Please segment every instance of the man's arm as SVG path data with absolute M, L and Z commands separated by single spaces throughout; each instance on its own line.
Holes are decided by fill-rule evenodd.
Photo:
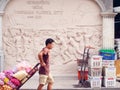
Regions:
M 43 51 L 41 51 L 38 55 L 39 61 L 40 59 L 40 63 L 44 68 L 46 65 L 43 59 Z

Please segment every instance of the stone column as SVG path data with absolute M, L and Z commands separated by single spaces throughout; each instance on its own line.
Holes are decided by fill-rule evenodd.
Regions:
M 2 40 L 2 20 L 3 12 L 0 12 L 0 71 L 3 71 L 4 67 L 4 57 L 3 53 Z
M 109 12 L 105 12 L 101 13 L 101 14 L 103 18 L 103 49 L 114 49 L 114 31 L 115 33 L 114 26 L 114 17 L 115 17 L 117 13 Z

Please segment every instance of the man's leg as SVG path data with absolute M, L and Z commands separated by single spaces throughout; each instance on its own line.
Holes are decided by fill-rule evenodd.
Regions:
M 42 90 L 42 89 L 44 85 L 42 84 L 39 85 L 37 90 Z
M 40 75 L 39 82 L 40 83 L 38 87 L 38 90 L 42 90 L 43 86 L 46 84 L 48 76 L 46 75 Z
M 52 90 L 52 85 L 53 87 L 54 80 L 51 74 L 49 74 L 47 81 L 48 83 L 47 90 Z
M 48 83 L 47 90 L 52 90 L 53 83 Z

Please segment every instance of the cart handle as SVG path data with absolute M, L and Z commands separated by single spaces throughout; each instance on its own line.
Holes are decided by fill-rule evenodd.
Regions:
M 34 66 L 37 67 L 41 64 L 39 63 L 38 63 Z
M 96 49 L 94 47 L 90 46 L 85 46 L 85 48 L 94 49 Z

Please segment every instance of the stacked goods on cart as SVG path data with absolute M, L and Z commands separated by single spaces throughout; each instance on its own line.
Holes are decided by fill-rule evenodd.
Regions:
M 89 66 L 88 70 L 89 78 L 88 80 L 90 83 L 91 88 L 101 88 L 102 76 L 102 57 L 98 55 L 94 55 L 92 56 L 91 56 L 90 60 L 88 62 L 88 66 Z
M 116 85 L 116 68 L 114 64 L 115 64 L 116 55 L 115 50 L 110 50 L 112 49 L 108 50 L 106 49 L 102 49 L 100 50 L 100 54 L 103 58 L 103 62 L 102 60 L 103 66 L 103 86 L 108 87 L 115 87 Z
M 17 88 L 23 83 L 22 80 L 23 79 L 29 75 L 29 73 L 32 69 L 31 65 L 27 62 L 25 61 L 22 62 L 16 65 L 13 69 L 10 70 L 6 70 L 0 73 L 0 90 L 12 90 Z
M 13 90 L 10 86 L 6 85 L 2 85 L 4 86 L 0 86 L 0 90 Z

